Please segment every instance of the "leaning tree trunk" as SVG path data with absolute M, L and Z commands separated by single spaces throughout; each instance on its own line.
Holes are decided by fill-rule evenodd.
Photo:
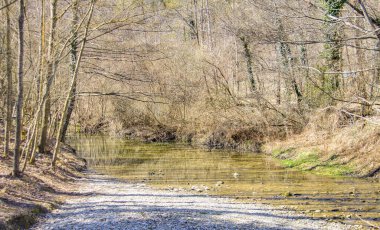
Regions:
M 18 67 L 18 93 L 16 105 L 16 126 L 15 145 L 14 156 L 13 169 L 13 173 L 12 171 L 13 176 L 19 176 L 19 164 L 20 150 L 21 142 L 22 120 L 23 96 L 23 79 L 24 49 L 24 15 L 25 11 L 24 6 L 24 0 L 20 0 L 19 5 L 19 18 L 18 22 L 19 26 L 19 44 Z
M 73 77 L 75 73 L 76 64 L 77 60 L 78 38 L 78 34 L 77 30 L 78 24 L 78 6 L 79 0 L 74 0 L 73 7 L 72 32 L 72 37 L 70 54 L 71 58 L 70 68 L 71 76 Z M 65 143 L 65 139 L 66 135 L 69 125 L 72 113 L 74 109 L 75 105 L 76 97 L 75 98 L 77 82 L 75 80 L 73 88 L 73 96 L 71 97 L 66 117 L 64 117 L 64 123 L 62 129 L 62 133 L 60 141 Z
M 56 163 L 57 158 L 59 151 L 61 142 L 59 140 L 63 139 L 62 138 L 62 131 L 64 124 L 65 117 L 67 116 L 68 109 L 72 98 L 78 75 L 78 73 L 83 53 L 87 41 L 87 37 L 92 16 L 96 0 L 92 0 L 91 2 L 91 6 L 89 10 L 89 17 L 86 25 L 82 43 L 76 63 L 74 72 L 73 73 L 72 79 L 69 90 L 68 91 L 67 97 L 65 101 L 64 106 L 62 113 L 62 117 L 60 121 L 59 128 L 57 134 L 56 143 L 53 152 L 53 158 L 51 164 L 51 165 L 54 170 Z
M 12 60 L 11 39 L 11 27 L 9 7 L 7 7 L 6 10 L 6 71 L 7 85 L 6 106 L 6 116 L 5 133 L 4 154 L 6 157 L 9 152 L 10 148 L 10 139 L 12 120 L 12 107 L 13 109 L 12 102 Z M 8 5 L 8 0 L 5 0 L 5 5 Z

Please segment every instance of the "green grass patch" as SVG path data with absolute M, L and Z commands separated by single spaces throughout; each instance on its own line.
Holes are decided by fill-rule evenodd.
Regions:
M 319 175 L 332 176 L 345 176 L 353 173 L 354 171 L 355 170 L 351 167 L 346 165 L 327 165 L 323 166 L 318 166 L 315 171 L 315 173 Z
M 348 165 L 342 165 L 338 163 L 334 162 L 334 158 L 329 159 L 328 161 L 322 162 L 320 159 L 318 154 L 314 151 L 310 151 L 301 153 L 294 157 L 281 160 L 281 157 L 285 157 L 282 155 L 288 153 L 289 151 L 293 151 L 293 149 L 287 149 L 285 150 L 281 149 L 277 149 L 272 152 L 272 156 L 276 157 L 279 161 L 282 166 L 286 168 L 293 168 L 298 170 L 307 171 L 312 171 L 316 174 L 326 176 L 346 176 L 355 172 L 354 168 Z
M 319 163 L 319 158 L 317 154 L 316 153 L 306 152 L 298 155 L 296 158 L 292 159 L 281 160 L 281 164 L 285 167 L 288 168 L 292 168 L 296 167 L 301 169 L 304 170 L 310 167 Z

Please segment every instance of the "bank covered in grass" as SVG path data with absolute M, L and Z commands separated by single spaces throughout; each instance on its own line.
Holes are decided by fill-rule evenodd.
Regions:
M 278 159 L 283 166 L 300 170 L 309 171 L 313 171 L 318 174 L 333 176 L 380 177 L 380 127 L 376 124 L 378 117 L 371 117 L 366 120 L 348 121 L 343 122 L 341 118 L 337 117 L 337 113 L 330 113 L 325 113 L 314 120 L 299 134 L 295 135 L 283 140 L 277 140 L 270 142 L 264 146 L 263 151 Z

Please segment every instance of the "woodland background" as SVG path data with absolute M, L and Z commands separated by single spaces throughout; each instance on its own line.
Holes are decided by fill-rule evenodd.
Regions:
M 33 163 L 37 154 L 53 151 L 53 166 L 59 151 L 59 141 L 49 150 L 47 144 L 51 139 L 65 141 L 67 132 L 98 133 L 142 138 L 151 141 L 173 140 L 205 144 L 211 148 L 218 147 L 248 148 L 259 151 L 266 142 L 280 149 L 307 147 L 315 149 L 327 159 L 336 158 L 343 164 L 355 162 L 364 175 L 374 175 L 379 172 L 378 148 L 379 144 L 380 28 L 380 3 L 376 0 L 149 0 L 117 0 L 113 1 L 93 0 L 34 0 L 20 1 L 2 0 L 0 7 L 0 119 L 2 126 L 4 155 L 15 155 L 15 175 L 19 170 L 20 159 Z

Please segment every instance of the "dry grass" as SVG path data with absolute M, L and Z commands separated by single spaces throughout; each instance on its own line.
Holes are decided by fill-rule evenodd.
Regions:
M 302 134 L 292 136 L 286 140 L 271 142 L 265 145 L 265 151 L 282 158 L 295 159 L 305 153 L 312 153 L 317 155 L 319 160 L 312 166 L 308 169 L 316 169 L 320 166 L 335 165 L 352 168 L 352 175 L 367 177 L 374 176 L 378 177 L 380 174 L 380 126 L 369 121 L 349 116 L 341 110 L 334 108 L 330 108 L 320 111 L 314 115 Z M 376 120 L 376 117 L 371 117 L 371 120 Z
M 37 158 L 36 165 L 30 166 L 29 164 L 24 174 L 19 178 L 14 178 L 10 176 L 12 165 L 12 157 L 0 157 L 0 229 L 22 229 L 27 228 L 35 222 L 38 214 L 46 212 L 53 209 L 59 204 L 63 202 L 68 196 L 75 196 L 75 188 L 74 179 L 82 176 L 80 171 L 85 169 L 85 161 L 75 156 L 71 148 L 67 146 L 63 146 L 63 150 L 58 163 L 56 170 L 52 171 L 50 168 L 51 155 L 41 155 Z

